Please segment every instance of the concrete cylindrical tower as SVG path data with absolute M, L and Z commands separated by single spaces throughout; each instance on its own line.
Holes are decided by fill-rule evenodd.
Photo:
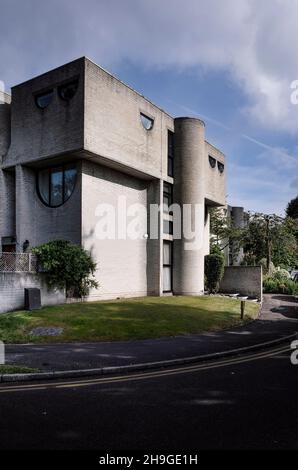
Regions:
M 9 147 L 10 143 L 11 126 L 10 107 L 10 96 L 0 90 L 0 157 L 3 157 L 6 153 Z
M 192 210 L 191 221 L 192 230 L 194 231 L 195 205 L 200 205 L 202 212 L 204 209 L 204 197 L 205 191 L 204 184 L 205 150 L 205 125 L 201 120 L 193 118 L 175 118 L 175 143 L 174 166 L 174 202 L 179 204 L 183 210 L 184 204 L 191 205 Z M 181 240 L 174 240 L 174 254 L 173 283 L 174 293 L 188 295 L 198 295 L 203 293 L 204 289 L 204 249 L 203 245 L 190 249 L 186 249 L 186 243 L 189 242 L 182 227 L 182 236 Z M 199 224 L 197 219 L 196 230 L 197 235 L 203 240 L 204 226 L 203 218 Z

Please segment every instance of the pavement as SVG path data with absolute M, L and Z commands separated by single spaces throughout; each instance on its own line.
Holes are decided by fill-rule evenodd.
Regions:
M 249 323 L 244 326 L 217 332 L 175 337 L 167 337 L 158 339 L 138 341 L 107 342 L 93 343 L 73 343 L 6 345 L 6 364 L 21 365 L 39 369 L 41 372 L 48 373 L 59 371 L 62 377 L 66 371 L 80 371 L 106 369 L 110 368 L 112 373 L 114 368 L 132 369 L 138 365 L 143 365 L 145 370 L 147 364 L 158 363 L 183 360 L 190 362 L 196 358 L 201 359 L 210 355 L 221 356 L 240 348 L 255 348 L 262 347 L 263 343 L 275 341 L 279 342 L 291 335 L 295 335 L 298 330 L 298 299 L 292 296 L 272 294 L 265 294 L 259 319 Z

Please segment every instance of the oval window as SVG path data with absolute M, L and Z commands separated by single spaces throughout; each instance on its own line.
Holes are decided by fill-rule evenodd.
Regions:
M 154 120 L 151 118 L 142 113 L 140 113 L 140 117 L 143 127 L 147 130 L 151 130 L 153 128 Z
M 212 168 L 215 168 L 216 164 L 216 159 L 209 155 L 209 163 Z
M 77 90 L 78 86 L 78 80 L 74 80 L 70 82 L 65 84 L 58 87 L 58 92 L 59 96 L 62 100 L 67 101 L 71 100 L 74 96 Z
M 39 197 L 43 203 L 50 207 L 58 207 L 65 203 L 69 199 L 73 192 L 75 187 L 77 174 L 77 170 L 75 165 L 71 164 L 58 167 L 43 169 L 40 170 L 37 175 L 37 188 Z
M 35 97 L 35 102 L 37 106 L 41 109 L 45 109 L 51 102 L 53 98 L 54 93 L 53 89 L 51 89 L 46 92 L 37 94 Z
M 217 164 L 219 172 L 222 173 L 224 172 L 224 164 L 218 161 Z

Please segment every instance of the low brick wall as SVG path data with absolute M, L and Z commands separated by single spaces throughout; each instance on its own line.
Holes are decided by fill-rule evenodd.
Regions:
M 226 266 L 225 269 L 224 276 L 220 284 L 220 292 L 225 293 L 238 293 L 242 295 L 245 295 L 258 298 L 261 302 L 262 298 L 262 266 Z
M 66 302 L 65 293 L 62 291 L 49 291 L 42 274 L 37 275 L 37 274 L 21 272 L 17 273 L 0 272 L 0 313 L 4 313 L 10 311 L 24 308 L 24 288 L 34 287 L 41 289 L 41 302 L 43 306 L 59 304 Z

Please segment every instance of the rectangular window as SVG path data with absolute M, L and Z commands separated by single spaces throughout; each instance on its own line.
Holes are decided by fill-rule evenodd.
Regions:
M 168 208 L 173 204 L 173 185 L 172 185 L 168 183 L 164 182 L 163 187 L 163 199 L 164 209 L 163 207 L 164 212 L 168 213 L 169 212 Z
M 163 232 L 164 234 L 173 235 L 173 222 L 168 220 L 163 220 Z
M 173 166 L 174 160 L 174 133 L 170 131 L 168 131 L 168 176 L 173 177 L 174 173 L 174 164 Z
M 163 292 L 171 292 L 172 290 L 172 267 L 173 265 L 172 260 L 173 256 L 172 249 L 173 245 L 172 242 L 166 241 L 164 241 L 163 244 Z

